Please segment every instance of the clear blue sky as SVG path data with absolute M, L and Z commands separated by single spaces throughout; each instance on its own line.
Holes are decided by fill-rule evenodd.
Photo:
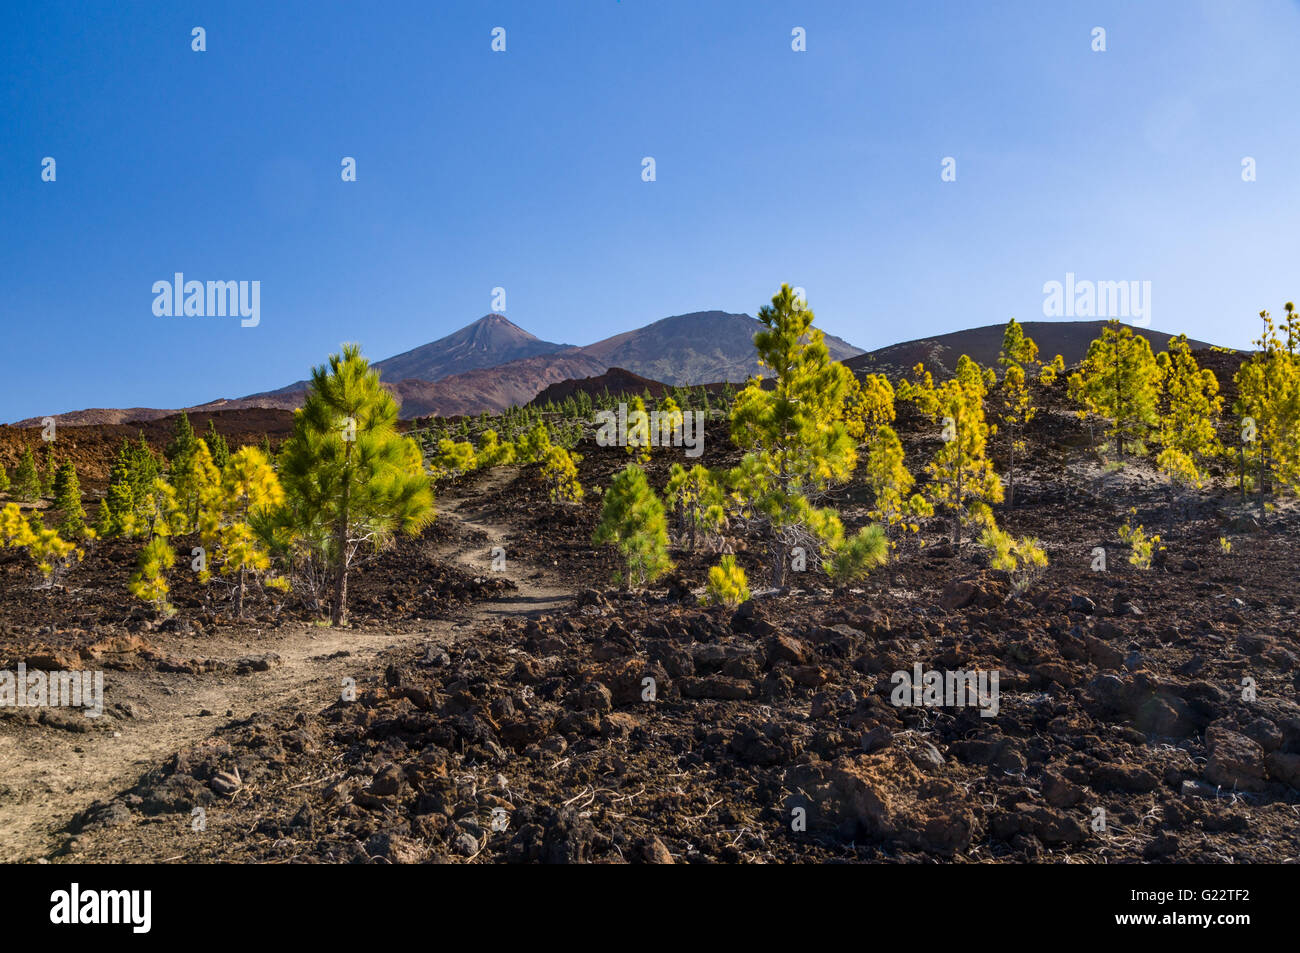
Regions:
M 710 309 L 755 313 L 783 280 L 806 288 L 820 325 L 864 348 L 975 325 L 1042 318 L 1043 284 L 1073 272 L 1083 279 L 1152 281 L 1152 327 L 1243 347 L 1257 334 L 1257 312 L 1300 295 L 1300 7 L 1293 1 L 1104 3 L 810 3 L 589 0 L 558 2 L 263 3 L 11 3 L 0 31 L 0 314 L 6 351 L 0 421 L 94 406 L 179 406 L 271 388 L 299 378 L 347 339 L 377 360 L 444 335 L 490 311 L 492 288 L 506 287 L 508 317 L 544 339 L 583 344 L 673 314 Z M 261 281 L 261 326 L 241 329 L 237 318 L 155 318 L 151 285 L 179 271 L 194 279 Z M 340 181 L 341 157 L 357 158 L 358 182 Z M 956 157 L 957 181 L 940 182 L 942 157 Z M 191 27 L 207 29 L 207 52 L 191 51 Z M 793 27 L 807 29 L 807 53 L 790 50 Z M 656 158 L 657 182 L 641 181 L 642 156 Z M 41 182 L 42 157 L 57 159 L 57 181 Z M 1241 181 L 1242 157 L 1256 158 L 1258 181 Z M 506 28 L 507 52 L 491 52 L 494 26 Z M 1091 51 L 1093 27 L 1106 28 L 1107 52 Z

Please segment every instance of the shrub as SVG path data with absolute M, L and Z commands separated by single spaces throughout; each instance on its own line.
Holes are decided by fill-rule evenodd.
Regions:
M 1119 531 L 1120 540 L 1130 546 L 1129 564 L 1144 570 L 1151 568 L 1155 553 L 1164 549 L 1160 544 L 1161 539 L 1160 535 L 1147 536 L 1142 525 L 1131 527 L 1131 517 L 1136 515 L 1136 508 L 1129 508 L 1130 519 L 1126 519 Z
M 1011 578 L 1013 596 L 1019 596 L 1031 587 L 1048 564 L 1047 556 L 1036 539 L 1025 537 L 1015 539 L 1008 533 L 994 526 L 990 526 L 984 530 L 980 538 L 980 544 L 991 551 L 990 568 L 1008 572 Z
M 542 477 L 547 486 L 550 500 L 557 503 L 577 503 L 583 498 L 583 489 L 578 479 L 577 463 L 581 461 L 581 456 L 572 454 L 560 446 L 551 446 L 548 451 L 542 465 Z
M 748 600 L 750 596 L 746 575 L 743 569 L 736 565 L 734 556 L 726 555 L 721 558 L 720 564 L 709 568 L 704 602 L 711 604 L 720 604 L 730 606 L 735 606 Z
M 169 590 L 165 575 L 175 564 L 175 553 L 167 536 L 154 536 L 142 549 L 137 564 L 137 569 L 129 581 L 128 588 L 132 595 L 151 604 L 160 615 L 169 616 L 175 613 L 167 598 Z

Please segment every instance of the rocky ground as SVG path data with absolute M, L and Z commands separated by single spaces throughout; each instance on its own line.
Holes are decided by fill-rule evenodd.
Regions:
M 181 587 L 181 614 L 160 628 L 125 602 L 126 564 L 108 543 L 68 580 L 68 590 L 31 594 L 12 555 L 0 556 L 0 667 L 38 660 L 105 668 L 111 721 L 85 732 L 65 716 L 0 715 L 0 825 L 10 857 L 57 861 L 474 862 L 500 861 L 1283 862 L 1300 857 L 1300 669 L 1294 593 L 1300 520 L 1288 504 L 1259 523 L 1226 486 L 1171 507 L 1161 479 L 1138 463 L 1114 474 L 1092 463 L 1080 425 L 1063 412 L 1042 415 L 1016 508 L 1000 507 L 1001 526 L 1042 540 L 1052 564 L 1022 597 L 975 545 L 945 546 L 941 520 L 924 527 L 930 546 L 903 546 L 896 561 L 853 590 L 831 591 L 808 575 L 783 592 L 763 591 L 760 554 L 739 549 L 757 596 L 737 610 L 701 607 L 697 594 L 713 554 L 676 552 L 677 572 L 648 593 L 625 593 L 611 583 L 615 560 L 590 545 L 602 486 L 627 459 L 621 450 L 582 447 L 587 500 L 578 508 L 551 505 L 532 471 L 476 473 L 443 490 L 439 526 L 368 565 L 356 583 L 357 628 L 328 631 L 297 610 L 257 605 L 255 622 L 230 621 L 208 595 Z M 894 672 L 926 669 L 998 672 L 998 709 L 894 705 Z M 1116 533 L 1130 506 L 1167 547 L 1150 571 L 1131 567 Z M 861 522 L 868 501 L 852 486 L 836 500 L 850 523 Z M 918 470 L 930 437 L 904 420 L 911 469 Z M 710 428 L 708 464 L 732 459 L 721 424 Z M 649 469 L 661 487 L 672 451 L 661 451 Z M 506 572 L 488 572 L 492 545 L 506 548 Z M 1107 549 L 1107 572 L 1093 572 L 1094 548 Z M 79 748 L 93 753 L 91 769 L 72 769 Z

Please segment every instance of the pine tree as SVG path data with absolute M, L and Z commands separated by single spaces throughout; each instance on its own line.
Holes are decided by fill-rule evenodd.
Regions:
M 174 566 L 176 559 L 175 552 L 169 539 L 164 535 L 156 535 L 141 549 L 136 571 L 129 580 L 128 591 L 138 598 L 151 604 L 159 615 L 170 616 L 175 612 L 168 599 L 170 589 L 165 575 Z
M 992 520 L 990 505 L 1003 499 L 1002 486 L 987 455 L 987 442 L 990 430 L 985 418 L 984 403 L 988 380 L 978 364 L 964 354 L 958 361 L 956 376 L 938 387 L 910 385 L 918 390 L 914 399 L 918 406 L 927 408 L 931 417 L 941 426 L 942 445 L 926 468 L 930 481 L 927 491 L 931 504 L 948 510 L 951 520 L 953 546 L 960 545 L 963 526 L 971 523 L 988 526 Z M 929 383 L 927 374 L 923 383 Z
M 999 427 L 1004 431 L 1008 458 L 1007 505 L 1014 507 L 1014 500 L 1017 454 L 1022 454 L 1028 449 L 1022 433 L 1036 414 L 1027 382 L 1028 376 L 1037 362 L 1038 348 L 1033 339 L 1026 336 L 1018 322 L 1013 317 L 1006 326 L 998 362 L 1004 369 L 1004 376 L 998 391 Z
M 234 610 L 236 617 L 242 617 L 248 579 L 251 575 L 256 578 L 270 568 L 270 555 L 254 530 L 253 522 L 259 514 L 280 506 L 284 501 L 284 492 L 276 473 L 263 453 L 255 447 L 243 447 L 233 455 L 222 472 L 219 488 L 210 495 L 200 517 L 201 540 L 224 575 L 235 577 Z M 205 582 L 208 576 L 206 572 L 201 577 Z
M 7 492 L 9 491 L 11 485 L 9 476 L 6 468 L 2 465 L 0 465 L 0 493 Z
M 431 460 L 431 469 L 435 479 L 445 479 L 473 471 L 477 465 L 476 454 L 473 446 L 468 440 L 456 442 L 444 437 L 439 441 L 437 449 Z
M 174 487 L 162 477 L 156 477 L 153 485 L 145 495 L 142 506 L 138 508 L 144 532 L 150 536 L 159 535 L 172 536 L 187 525 L 183 507 L 179 501 Z
M 8 503 L 0 512 L 0 542 L 8 547 L 25 549 L 43 578 L 43 587 L 51 587 L 62 574 L 84 558 L 84 551 L 73 542 L 63 540 L 55 530 L 45 528 L 39 516 L 35 514 L 29 519 L 23 517 L 17 503 Z
M 187 454 L 177 457 L 172 480 L 179 512 L 173 517 L 172 528 L 175 534 L 190 532 L 197 528 L 201 509 L 206 501 L 213 497 L 220 485 L 221 471 L 217 468 L 205 439 L 198 438 Z
M 1257 349 L 1250 359 L 1241 364 L 1235 377 L 1239 395 L 1233 409 L 1242 419 L 1243 444 L 1251 447 L 1258 474 L 1256 482 L 1260 519 L 1264 517 L 1267 476 L 1271 473 L 1276 483 L 1300 491 L 1300 356 L 1296 352 L 1300 345 L 1300 320 L 1292 303 L 1286 304 L 1287 320 L 1287 341 L 1284 347 L 1269 313 L 1264 310 L 1259 314 L 1264 323 L 1263 333 L 1255 343 Z
M 176 422 L 172 439 L 165 449 L 165 457 L 168 462 L 168 469 L 173 474 L 186 469 L 190 458 L 197 445 L 197 440 L 187 414 L 182 412 Z
M 1025 335 L 1023 328 L 1013 316 L 1006 325 L 998 359 L 998 364 L 1005 369 L 1015 365 L 1027 370 L 1038 363 L 1038 348 L 1033 339 Z
M 508 465 L 515 462 L 515 449 L 513 444 L 509 442 L 501 442 L 496 431 L 491 429 L 484 429 L 480 435 L 480 441 L 477 456 L 479 466 L 486 468 Z
M 207 431 L 205 438 L 214 465 L 220 470 L 224 469 L 230 458 L 230 452 L 227 442 L 223 436 L 216 431 L 214 418 L 209 418 Z
M 917 518 L 933 514 L 933 507 L 923 496 L 912 493 L 914 478 L 905 467 L 903 446 L 896 433 L 891 427 L 882 425 L 876 429 L 874 440 L 870 444 L 864 466 L 864 482 L 873 494 L 873 507 L 868 513 L 868 518 L 883 524 L 887 530 L 898 528 L 915 533 L 920 529 Z
M 678 404 L 672 396 L 665 396 L 660 402 L 657 409 L 659 428 L 658 443 L 660 447 L 670 446 L 675 435 L 680 434 L 684 419 L 684 416 Z
M 630 464 L 616 476 L 604 496 L 601 519 L 593 538 L 593 544 L 613 544 L 624 558 L 627 571 L 626 580 L 629 586 L 640 587 L 656 580 L 673 567 L 667 552 L 668 542 L 666 518 L 662 504 L 649 485 L 643 470 L 634 464 Z
M 40 486 L 42 497 L 53 498 L 54 494 L 54 486 L 57 476 L 58 466 L 51 444 L 47 443 L 44 450 L 44 467 L 41 475 Z
M 97 532 L 101 537 L 128 536 L 134 535 L 135 529 L 134 501 L 130 480 L 130 457 L 128 444 L 124 441 L 111 467 L 108 486 L 100 506 L 97 523 Z
M 998 391 L 999 416 L 1000 426 L 1004 432 L 1008 463 L 1007 468 L 1007 505 L 1014 507 L 1014 502 L 1017 455 L 1027 452 L 1027 444 L 1023 436 L 1025 427 L 1031 422 L 1036 414 L 1025 378 L 1025 372 L 1019 364 L 1012 364 L 1007 369 Z
M 543 481 L 547 487 L 550 500 L 556 503 L 579 503 L 583 497 L 584 492 L 579 480 L 577 464 L 581 462 L 581 456 L 571 454 L 564 448 L 557 446 L 551 446 L 543 463 L 541 473 Z
M 748 524 L 766 531 L 773 586 L 784 584 L 787 557 L 794 547 L 813 549 L 827 555 L 838 541 L 818 533 L 833 526 L 811 502 L 812 496 L 848 479 L 857 463 L 856 447 L 844 420 L 852 373 L 843 365 L 832 360 L 820 329 L 813 327 L 814 314 L 787 284 L 782 286 L 769 305 L 761 309 L 758 316 L 764 327 L 754 335 L 760 365 L 775 373 L 775 386 L 767 390 L 754 378 L 735 399 L 731 409 L 731 434 L 734 443 L 747 453 L 728 481 L 742 502 Z
M 544 422 L 538 421 L 534 426 L 519 437 L 514 443 L 514 454 L 515 462 L 522 467 L 543 461 L 546 457 L 552 445 L 549 433 Z
M 1051 362 L 1042 364 L 1039 369 L 1038 378 L 1039 383 L 1045 386 L 1053 385 L 1066 368 L 1062 354 L 1057 354 Z
M 850 379 L 844 404 L 843 417 L 849 436 L 859 442 L 871 439 L 878 428 L 892 424 L 896 416 L 894 388 L 883 374 L 869 374 L 860 381 L 855 377 Z
M 398 405 L 356 345 L 345 345 L 340 355 L 332 355 L 326 365 L 315 368 L 304 406 L 295 412 L 294 430 L 281 453 L 281 478 L 291 506 L 305 528 L 324 523 L 333 527 L 333 540 L 327 556 L 335 574 L 332 620 L 336 626 L 346 623 L 347 575 L 350 566 L 361 545 L 381 546 L 399 531 L 415 536 L 434 519 L 433 494 L 417 443 L 397 433 Z
M 19 501 L 30 502 L 37 500 L 41 494 L 40 478 L 36 466 L 35 459 L 30 448 L 25 447 L 16 472 L 13 485 L 13 494 Z
M 1201 487 L 1207 462 L 1223 453 L 1217 434 L 1217 425 L 1223 403 L 1217 378 L 1210 369 L 1200 369 L 1184 334 L 1170 339 L 1168 351 L 1157 355 L 1160 381 L 1158 440 L 1162 448 L 1156 460 L 1158 467 L 1171 479 L 1171 490 L 1183 485 Z
M 722 528 L 726 521 L 725 506 L 725 493 L 719 479 L 704 466 L 697 464 L 688 470 L 678 462 L 671 466 L 669 480 L 665 489 L 665 497 L 676 518 L 678 538 L 688 543 L 688 549 L 695 551 L 700 534 L 706 536 Z
M 645 401 L 641 396 L 632 397 L 627 413 L 626 452 L 634 456 L 636 462 L 642 464 L 647 463 L 651 457 L 651 427 Z
M 71 539 L 85 534 L 85 514 L 82 505 L 79 482 L 74 464 L 69 460 L 65 460 L 58 470 L 54 483 L 54 507 L 61 512 L 61 519 L 58 529 L 63 537 Z
M 1079 371 L 1069 379 L 1069 394 L 1082 406 L 1082 413 L 1097 414 L 1109 421 L 1111 438 L 1117 455 L 1122 459 L 1126 450 L 1140 454 L 1146 451 L 1144 443 L 1150 429 L 1157 421 L 1156 406 L 1160 371 L 1146 339 L 1133 333 L 1132 329 L 1112 319 L 1103 330 L 1102 336 L 1092 342 Z

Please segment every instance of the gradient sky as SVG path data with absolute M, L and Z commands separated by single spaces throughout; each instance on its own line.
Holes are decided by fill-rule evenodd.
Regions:
M 1242 348 L 1258 333 L 1258 311 L 1300 296 L 1300 6 L 1294 1 L 1108 3 L 807 3 L 623 0 L 550 2 L 260 3 L 49 3 L 8 5 L 0 32 L 0 320 L 8 360 L 0 377 L 0 421 L 98 406 L 181 406 L 268 389 L 299 379 L 346 339 L 377 360 L 437 338 L 489 312 L 493 287 L 506 288 L 508 317 L 542 338 L 581 345 L 670 315 L 713 308 L 754 314 L 784 280 L 805 288 L 820 325 L 865 349 L 974 325 L 1042 319 L 1043 283 L 1065 277 L 1152 282 L 1152 327 Z M 261 280 L 261 326 L 241 329 L 237 318 L 155 318 L 151 285 L 179 271 L 196 280 Z M 340 181 L 341 157 L 357 158 L 358 182 Z M 957 158 L 957 181 L 940 181 L 942 157 Z M 191 51 L 191 27 L 207 29 L 207 52 Z M 42 157 L 57 159 L 57 182 L 41 182 Z M 807 29 L 807 53 L 790 50 L 793 27 Z M 641 181 L 642 156 L 656 158 L 657 182 Z M 507 29 L 507 52 L 490 51 L 494 26 Z M 1242 157 L 1256 158 L 1258 181 L 1242 182 Z M 1093 27 L 1107 29 L 1107 52 L 1091 51 Z

